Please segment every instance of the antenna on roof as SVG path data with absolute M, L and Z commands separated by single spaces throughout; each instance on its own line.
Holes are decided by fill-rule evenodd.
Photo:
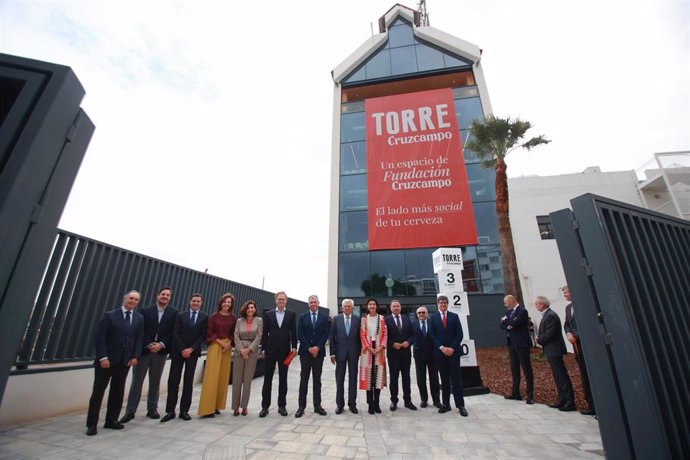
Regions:
M 419 22 L 419 26 L 430 26 L 428 13 L 427 11 L 426 4 L 426 0 L 419 0 L 418 5 L 418 12 L 420 17 Z

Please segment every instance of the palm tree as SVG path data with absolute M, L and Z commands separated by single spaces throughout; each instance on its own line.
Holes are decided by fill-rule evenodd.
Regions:
M 519 300 L 523 301 L 518 270 L 515 253 L 509 216 L 509 199 L 505 157 L 515 149 L 522 148 L 529 150 L 541 144 L 546 144 L 551 142 L 542 135 L 534 137 L 525 142 L 521 142 L 528 130 L 532 127 L 530 122 L 517 119 L 513 120 L 509 117 L 505 119 L 490 115 L 484 120 L 474 120 L 470 128 L 470 133 L 473 139 L 466 143 L 465 148 L 473 151 L 482 162 L 483 168 L 495 168 L 496 209 L 498 219 L 499 241 L 503 264 L 504 288 L 505 293 L 514 295 Z

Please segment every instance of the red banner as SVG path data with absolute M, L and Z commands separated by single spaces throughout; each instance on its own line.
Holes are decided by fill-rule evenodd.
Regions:
M 369 99 L 365 101 L 369 236 L 369 249 L 419 248 L 477 244 L 477 236 L 451 88 Z

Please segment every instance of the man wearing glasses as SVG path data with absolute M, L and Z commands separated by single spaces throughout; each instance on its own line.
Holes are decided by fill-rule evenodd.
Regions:
M 429 395 L 427 391 L 426 378 L 427 370 L 429 377 L 429 384 L 433 405 L 438 408 L 441 408 L 440 399 L 440 392 L 438 372 L 435 361 L 434 352 L 434 347 L 429 334 L 429 329 L 428 312 L 426 307 L 422 306 L 416 310 L 417 321 L 414 322 L 412 326 L 415 337 L 413 348 L 413 356 L 415 361 L 417 384 L 421 399 L 420 407 L 424 408 L 428 407 Z

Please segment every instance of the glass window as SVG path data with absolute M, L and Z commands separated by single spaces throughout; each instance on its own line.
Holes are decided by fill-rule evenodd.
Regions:
M 464 66 L 468 66 L 470 65 L 466 62 L 460 59 L 447 54 L 444 54 L 445 67 L 448 68 Z
M 365 103 L 364 99 L 359 101 L 347 102 L 341 104 L 341 113 L 360 112 L 365 111 Z
M 391 56 L 391 63 L 392 75 L 399 75 L 417 72 L 417 62 L 415 50 L 415 47 L 411 46 L 399 48 L 390 50 Z
M 488 201 L 490 202 L 474 203 L 472 204 L 474 213 L 479 244 L 498 244 L 498 223 L 496 211 L 496 205 L 494 201 Z
M 405 256 L 406 278 L 408 286 L 408 292 L 414 292 L 418 295 L 435 295 L 438 291 L 437 277 L 433 270 L 432 254 L 436 248 L 425 248 L 423 249 L 415 249 L 405 250 Z
M 366 63 L 366 73 L 367 79 L 372 79 L 384 77 L 391 75 L 391 71 L 390 50 L 380 50 Z
M 467 292 L 482 292 L 482 287 L 480 275 L 478 268 L 477 257 L 477 253 L 475 247 L 462 247 L 463 263 L 463 269 L 462 273 L 464 289 Z
M 465 163 L 478 162 L 479 160 L 475 152 L 471 150 L 465 148 L 466 143 L 474 138 L 470 133 L 469 129 L 460 130 L 461 142 Z
M 477 86 L 465 86 L 463 87 L 453 88 L 452 92 L 453 94 L 453 98 L 456 99 L 466 98 L 473 97 L 479 97 L 478 89 Z
M 482 267 L 481 274 L 483 289 L 485 294 L 502 293 L 504 290 L 503 281 L 502 262 L 500 256 L 500 250 L 498 245 L 493 245 L 489 246 L 477 246 L 477 256 L 479 260 L 486 264 L 486 268 Z
M 416 46 L 416 52 L 419 71 L 426 71 L 444 68 L 443 52 L 423 44 L 419 43 Z
M 484 201 L 495 201 L 495 170 L 490 168 L 488 169 L 482 167 L 480 163 L 466 165 L 468 179 L 470 190 L 471 198 L 473 202 Z
M 365 112 L 357 112 L 353 113 L 345 113 L 341 115 L 341 142 L 363 141 L 366 137 L 365 118 Z
M 366 172 L 366 142 L 356 142 L 354 143 L 349 143 L 341 144 L 340 171 L 342 175 L 357 174 L 361 174 Z
M 541 239 L 545 240 L 546 239 L 555 239 L 554 232 L 550 216 L 546 215 L 541 216 L 536 216 L 539 231 Z
M 354 211 L 367 209 L 367 176 L 363 174 L 359 174 L 357 175 L 341 176 L 340 181 L 340 211 Z
M 340 225 L 339 229 L 340 239 L 340 244 L 339 246 L 341 251 L 363 251 L 368 249 L 368 216 L 367 212 L 348 212 L 340 214 Z
M 373 296 L 403 296 L 408 295 L 408 291 L 407 284 L 405 280 L 405 262 L 404 253 L 401 249 L 391 251 L 375 251 L 371 252 L 371 280 L 369 288 Z M 416 295 L 416 291 L 413 288 L 410 295 Z
M 455 106 L 456 114 L 458 118 L 458 122 L 460 129 L 469 129 L 474 119 L 483 119 L 483 112 L 479 98 L 468 98 L 464 99 L 455 100 Z
M 388 33 L 388 47 L 392 48 L 414 44 L 414 34 L 411 25 L 401 21 L 396 20 L 395 25 L 389 28 Z
M 366 66 L 361 66 L 360 68 L 356 70 L 356 71 L 346 78 L 345 77 L 344 82 L 352 82 L 361 81 L 365 79 L 366 78 L 365 67 Z
M 361 252 L 359 253 L 341 253 L 339 256 L 338 279 L 338 297 L 365 297 L 371 295 L 365 291 L 364 288 L 370 286 L 370 252 Z

